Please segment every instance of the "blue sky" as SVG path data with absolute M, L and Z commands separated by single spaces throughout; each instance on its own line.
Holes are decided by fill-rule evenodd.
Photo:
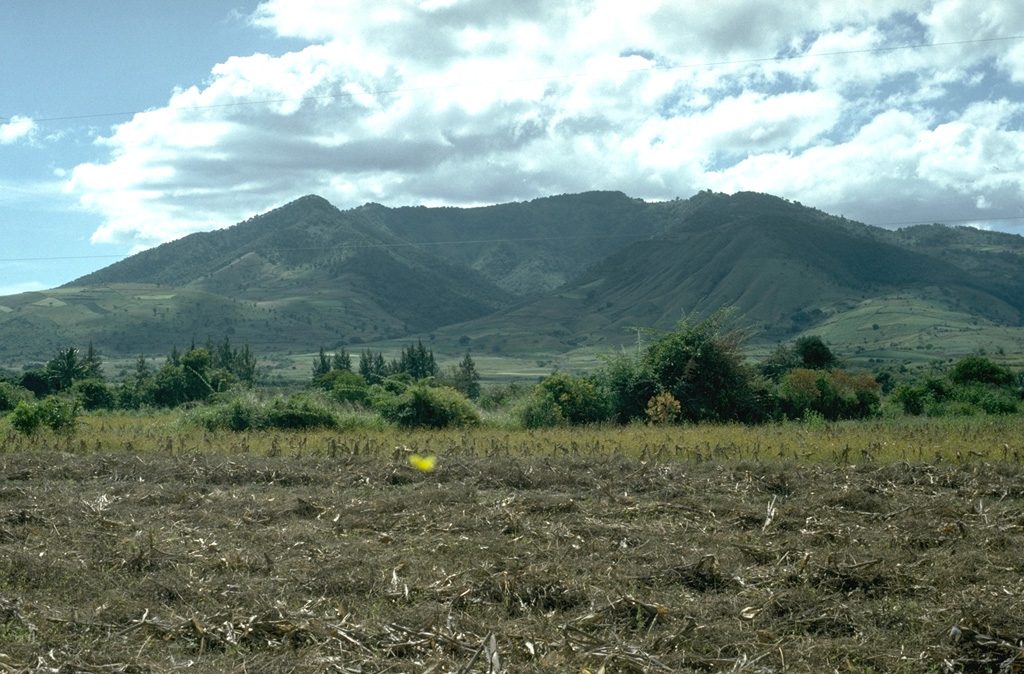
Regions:
M 197 231 L 225 227 L 313 192 L 346 209 L 372 200 L 387 205 L 479 205 L 596 189 L 612 189 L 649 200 L 688 197 L 700 190 L 768 192 L 868 223 L 953 222 L 1024 233 L 1024 4 L 1016 0 L 788 1 L 595 0 L 587 3 L 492 0 L 258 1 L 208 0 L 201 3 L 0 0 L 0 295 L 60 285 L 141 249 Z

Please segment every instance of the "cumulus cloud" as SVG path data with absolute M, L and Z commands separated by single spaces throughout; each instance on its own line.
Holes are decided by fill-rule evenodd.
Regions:
M 20 140 L 30 139 L 35 132 L 36 128 L 35 122 L 30 118 L 16 115 L 8 121 L 0 125 L 0 145 L 5 145 L 12 144 Z
M 552 3 L 539 0 L 380 0 L 371 4 L 296 0 L 267 0 L 250 17 L 254 28 L 309 42 L 307 47 L 279 56 L 238 56 L 212 66 L 207 82 L 175 91 L 165 106 L 136 115 L 96 141 L 107 157 L 74 168 L 65 189 L 105 220 L 92 239 L 146 247 L 190 232 L 228 225 L 307 193 L 319 193 L 343 208 L 373 200 L 388 204 L 481 204 L 593 189 L 618 189 L 649 200 L 686 196 L 702 188 L 767 191 L 866 221 L 960 219 L 1015 211 L 1024 191 L 1018 148 L 1024 144 L 1024 112 L 1021 108 L 1024 42 L 1005 41 L 1007 26 L 1024 25 L 1024 9 L 1011 0 L 991 2 L 981 11 L 961 0 L 896 0 L 886 3 L 840 3 L 812 0 L 765 4 L 759 0 L 696 4 L 655 0 Z M 946 46 L 907 48 L 941 41 Z

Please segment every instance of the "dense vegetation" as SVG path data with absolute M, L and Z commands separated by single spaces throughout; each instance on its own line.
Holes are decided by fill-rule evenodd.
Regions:
M 506 386 L 484 391 L 471 353 L 444 372 L 421 340 L 404 348 L 398 358 L 387 361 L 382 353 L 364 349 L 356 364 L 344 348 L 330 354 L 322 347 L 313 359 L 309 382 L 303 390 L 273 393 L 263 387 L 256 357 L 248 345 L 236 349 L 227 337 L 219 344 L 192 345 L 183 352 L 173 349 L 159 369 L 140 355 L 134 373 L 117 381 L 104 381 L 101 358 L 91 343 L 83 355 L 75 347 L 62 348 L 45 366 L 0 380 L 0 413 L 9 412 L 13 429 L 29 434 L 45 426 L 57 431 L 71 431 L 80 411 L 182 408 L 190 421 L 212 430 L 335 428 L 354 423 L 412 428 L 464 427 L 486 423 L 525 428 L 597 424 L 733 422 L 755 424 L 791 419 L 826 422 L 876 417 L 885 414 L 942 416 L 1001 415 L 1018 413 L 1024 393 L 1024 377 L 982 355 L 971 356 L 917 380 L 901 380 L 892 372 L 873 373 L 844 370 L 843 361 L 819 336 L 804 337 L 780 346 L 760 363 L 749 363 L 740 350 L 747 334 L 731 325 L 731 311 L 720 311 L 702 320 L 691 314 L 634 354 L 624 351 L 611 354 L 597 371 L 585 376 L 556 371 L 531 388 Z

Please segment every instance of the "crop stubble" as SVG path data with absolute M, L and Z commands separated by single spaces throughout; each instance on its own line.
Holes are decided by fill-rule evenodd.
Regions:
M 403 454 L 275 456 L 233 453 L 23 450 L 0 454 L 0 672 L 258 672 L 589 672 L 726 671 L 773 672 L 1024 672 L 1024 471 L 1014 462 L 803 464 L 792 462 L 661 460 L 570 454 L 477 456 L 451 449 L 428 474 L 409 468 Z

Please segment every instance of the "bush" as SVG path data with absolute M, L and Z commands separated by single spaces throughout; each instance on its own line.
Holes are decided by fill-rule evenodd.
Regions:
M 474 426 L 480 424 L 480 416 L 470 401 L 463 395 L 454 389 L 447 387 L 434 388 L 421 383 L 409 386 L 405 391 L 397 395 L 378 394 L 375 399 L 375 407 L 383 418 L 404 428 L 431 428 L 438 429 L 451 427 Z
M 957 384 L 990 384 L 998 386 L 1011 386 L 1014 381 L 1014 374 L 1007 369 L 999 366 L 988 359 L 980 356 L 971 356 L 958 361 L 949 375 L 950 380 Z
M 97 379 L 75 381 L 72 387 L 72 393 L 86 410 L 109 409 L 116 407 L 116 401 L 115 396 L 108 385 Z
M 673 423 L 678 420 L 681 412 L 681 405 L 669 392 L 662 392 L 651 398 L 647 406 L 646 414 L 651 424 L 664 424 Z
M 20 433 L 27 435 L 33 433 L 39 429 L 43 423 L 43 417 L 40 409 L 37 404 L 27 402 L 23 400 L 16 405 L 10 417 L 10 426 Z
M 316 428 L 335 428 L 338 424 L 333 412 L 319 400 L 310 396 L 297 395 L 285 400 L 276 398 L 265 411 L 264 427 L 269 428 L 298 430 Z
M 56 396 L 52 396 L 36 403 L 22 401 L 18 403 L 11 415 L 10 424 L 17 431 L 24 434 L 30 434 L 36 432 L 43 426 L 47 426 L 56 432 L 69 433 L 74 430 L 79 413 L 77 400 L 61 398 Z
M 571 425 L 581 425 L 606 421 L 610 416 L 610 406 L 591 380 L 564 374 L 556 374 L 547 378 L 538 385 L 539 395 L 550 394 L 557 406 L 562 417 Z
M 24 401 L 28 402 L 33 397 L 31 392 L 24 388 L 13 384 L 9 382 L 4 381 L 0 383 L 0 412 L 5 412 L 13 410 L 20 402 Z
M 317 428 L 338 428 L 338 421 L 333 411 L 320 399 L 307 395 L 294 395 L 289 398 L 275 398 L 269 402 L 261 401 L 254 394 L 228 396 L 220 402 L 201 407 L 187 413 L 187 420 L 212 431 L 219 430 L 241 431 L 274 429 L 297 430 Z
M 362 403 L 366 400 L 367 388 L 366 380 L 360 375 L 348 370 L 336 369 L 320 377 L 319 384 L 326 390 L 330 391 L 335 399 L 341 402 Z
M 515 410 L 515 414 L 524 428 L 530 429 L 541 428 L 548 428 L 568 424 L 552 392 L 537 387 L 531 395 L 521 400 Z
M 753 373 L 745 364 L 739 348 L 744 336 L 739 331 L 725 329 L 729 311 L 720 311 L 696 325 L 689 316 L 678 324 L 675 331 L 666 335 L 647 349 L 641 360 L 642 371 L 649 374 L 660 390 L 669 392 L 681 404 L 681 418 L 691 421 L 759 421 L 760 407 L 756 402 L 753 387 Z M 633 401 L 645 412 L 648 399 Z
M 880 408 L 880 384 L 869 374 L 851 375 L 839 368 L 830 371 L 795 368 L 785 374 L 780 383 L 778 397 L 781 411 L 791 418 L 802 418 L 813 412 L 830 421 L 865 418 L 877 414 Z

